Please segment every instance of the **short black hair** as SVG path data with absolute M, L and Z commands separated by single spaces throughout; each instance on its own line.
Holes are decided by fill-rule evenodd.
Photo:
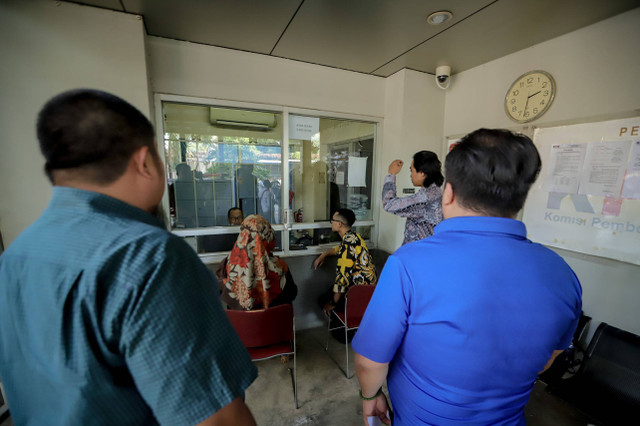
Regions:
M 441 171 L 441 163 L 436 154 L 430 151 L 422 150 L 413 155 L 413 166 L 415 171 L 425 173 L 425 179 L 423 183 L 423 187 L 429 187 L 430 185 L 435 183 L 437 186 L 441 186 L 444 182 L 444 178 Z
M 341 219 L 345 221 L 345 225 L 349 227 L 350 227 L 355 223 L 356 219 L 354 212 L 352 210 L 344 208 L 341 208 L 336 210 L 336 212 Z
M 153 154 L 159 159 L 155 146 L 153 126 L 145 116 L 133 106 L 119 97 L 102 91 L 89 89 L 76 89 L 59 94 L 48 101 L 40 111 L 37 122 L 37 133 L 41 151 L 45 158 L 45 172 L 52 182 L 55 170 L 73 170 L 82 174 L 85 179 L 98 184 L 107 184 L 113 182 L 123 174 L 133 153 L 143 146 L 148 146 Z
M 464 207 L 473 211 L 491 216 L 506 217 L 514 217 L 523 206 L 528 192 L 538 175 L 541 167 L 541 161 L 538 151 L 529 137 L 506 130 L 482 128 L 468 134 L 456 145 L 447 156 L 445 162 L 446 181 L 450 183 L 459 203 Z
M 232 207 L 228 210 L 227 217 L 228 218 L 229 218 L 231 214 L 231 212 L 235 210 L 239 210 L 244 217 L 244 215 L 242 209 L 239 207 Z

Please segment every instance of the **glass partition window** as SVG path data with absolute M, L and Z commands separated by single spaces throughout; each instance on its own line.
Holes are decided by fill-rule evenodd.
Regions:
M 230 251 L 238 234 L 238 227 L 229 223 L 228 213 L 231 208 L 241 208 L 244 217 L 256 213 L 266 218 L 275 228 L 277 236 L 276 250 L 286 252 L 339 243 L 339 236 L 331 231 L 330 218 L 338 208 L 348 208 L 354 211 L 358 224 L 357 231 L 366 239 L 370 239 L 373 223 L 372 200 L 372 184 L 376 123 L 292 114 L 288 116 L 289 139 L 283 140 L 283 113 L 162 101 L 163 132 L 171 229 L 180 235 L 199 253 L 220 253 Z M 291 222 L 284 224 L 285 210 L 291 210 Z M 288 163 L 284 163 L 283 152 L 287 147 Z
M 372 220 L 372 182 L 374 147 L 375 123 L 291 115 L 289 140 L 290 196 L 289 208 L 293 210 L 296 222 L 313 222 L 328 221 L 338 208 L 348 208 L 354 211 L 357 220 Z M 303 127 L 298 132 L 297 127 Z
M 280 113 L 218 108 L 200 105 L 193 105 L 164 102 L 163 106 L 164 124 L 164 140 L 171 221 L 173 229 L 188 229 L 230 225 L 227 216 L 229 208 L 240 207 L 244 215 L 259 214 L 265 217 L 272 223 L 282 223 L 280 193 L 282 177 L 281 159 L 282 151 L 282 117 Z M 206 247 L 219 248 L 219 244 L 204 244 L 198 244 L 198 251 L 209 251 Z

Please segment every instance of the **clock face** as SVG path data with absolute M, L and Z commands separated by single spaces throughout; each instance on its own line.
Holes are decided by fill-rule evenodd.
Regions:
M 531 71 L 524 74 L 517 79 L 509 89 L 505 97 L 505 110 L 508 116 L 515 121 L 522 123 L 530 122 L 538 118 L 545 113 L 553 101 L 555 93 L 555 82 L 553 78 L 549 73 L 542 71 Z

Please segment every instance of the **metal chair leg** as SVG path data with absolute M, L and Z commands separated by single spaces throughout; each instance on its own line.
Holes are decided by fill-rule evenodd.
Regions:
M 348 354 L 349 356 L 349 351 L 348 347 L 349 347 L 347 326 L 345 325 L 344 329 L 345 331 L 345 341 L 346 361 L 346 376 L 348 380 L 350 378 L 349 373 L 349 359 Z

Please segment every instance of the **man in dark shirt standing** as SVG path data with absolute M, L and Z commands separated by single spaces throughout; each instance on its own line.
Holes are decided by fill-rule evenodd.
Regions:
M 215 279 L 190 247 L 178 237 L 167 232 L 152 214 L 161 200 L 165 188 L 164 169 L 155 145 L 152 125 L 137 109 L 118 97 L 95 90 L 73 90 L 52 98 L 39 114 L 37 129 L 41 150 L 46 160 L 45 170 L 54 187 L 51 202 L 39 219 L 18 237 L 0 258 L 0 371 L 15 424 L 139 424 L 206 425 L 233 424 L 252 425 L 256 423 L 241 396 L 257 375 L 246 351 L 221 308 Z

